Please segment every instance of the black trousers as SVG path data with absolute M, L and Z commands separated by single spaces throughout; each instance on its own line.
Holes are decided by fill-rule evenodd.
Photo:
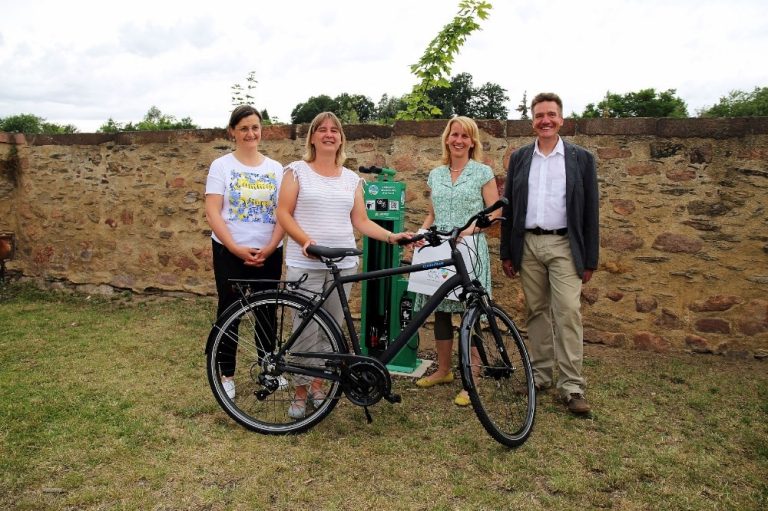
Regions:
M 217 318 L 232 304 L 241 298 L 239 290 L 229 282 L 229 279 L 268 279 L 277 280 L 281 277 L 283 261 L 283 247 L 278 247 L 266 261 L 263 267 L 246 266 L 243 260 L 234 255 L 220 243 L 212 240 L 213 265 L 218 297 Z M 226 376 L 234 375 L 236 364 L 236 356 L 239 322 L 233 322 L 230 326 L 223 341 L 220 345 L 218 358 L 221 362 L 221 375 Z M 258 353 L 271 352 L 274 348 L 274 337 L 270 335 L 257 335 L 256 344 Z M 268 313 L 267 324 L 258 329 L 262 332 L 274 332 L 274 311 Z M 266 283 L 255 283 L 249 286 L 252 291 L 257 291 L 276 288 L 276 284 Z

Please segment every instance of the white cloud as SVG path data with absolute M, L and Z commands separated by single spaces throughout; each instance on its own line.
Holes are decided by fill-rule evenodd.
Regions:
M 120 27 L 119 36 L 119 43 L 121 47 L 130 53 L 134 53 L 146 58 L 150 58 L 166 54 L 179 52 L 191 48 L 198 50 L 211 46 L 214 41 L 216 35 L 210 23 L 203 19 L 199 18 L 192 20 L 183 20 L 179 23 L 169 24 L 160 24 L 152 22 L 145 22 L 141 23 L 133 22 Z
M 328 4 L 305 0 L 262 2 L 232 0 L 226 3 L 136 0 L 117 9 L 113 3 L 37 1 L 4 5 L 0 27 L 0 117 L 20 113 L 34 113 L 54 122 L 76 124 L 82 131 L 93 131 L 110 117 L 120 122 L 139 121 L 152 105 L 177 118 L 189 116 L 202 127 L 224 126 L 230 107 L 230 88 L 235 82 L 244 85 L 248 71 L 257 73 L 256 104 L 286 122 L 294 106 L 314 95 L 347 93 L 364 94 L 376 103 L 384 92 L 391 96 L 407 93 L 415 81 L 408 68 L 418 60 L 429 42 L 457 12 L 458 0 L 392 0 L 382 3 L 341 0 Z M 621 93 L 652 87 L 658 90 L 674 88 L 688 104 L 691 115 L 735 89 L 747 90 L 768 84 L 763 52 L 768 46 L 768 20 L 763 0 L 734 0 L 726 5 L 716 0 L 611 0 L 535 2 L 531 0 L 512 2 L 496 0 L 481 30 L 470 36 L 453 65 L 452 75 L 468 71 L 476 86 L 491 81 L 507 89 L 511 114 L 523 96 L 546 90 L 556 91 L 564 98 L 566 112 L 580 111 L 590 102 L 598 102 L 606 91 Z

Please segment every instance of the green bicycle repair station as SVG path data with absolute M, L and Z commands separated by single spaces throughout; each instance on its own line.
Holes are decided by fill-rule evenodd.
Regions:
M 362 282 L 361 319 L 361 349 L 363 354 L 375 356 L 385 351 L 389 340 L 394 339 L 410 321 L 413 315 L 414 293 L 407 291 L 408 279 L 401 275 Z M 364 197 L 367 213 L 369 218 L 391 232 L 400 232 L 404 230 L 406 183 L 394 180 L 395 170 L 390 168 L 360 167 L 360 173 L 376 174 L 376 180 L 366 180 L 364 184 Z M 396 267 L 401 264 L 402 247 L 377 240 L 364 236 L 363 241 L 362 272 Z M 417 332 L 387 366 L 390 371 L 411 374 L 423 364 L 417 357 L 419 338 Z

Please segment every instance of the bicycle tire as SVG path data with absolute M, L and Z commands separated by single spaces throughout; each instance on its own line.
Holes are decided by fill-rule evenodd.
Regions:
M 491 302 L 488 316 L 480 304 L 469 309 L 462 320 L 460 341 L 461 373 L 464 387 L 468 392 L 474 410 L 485 430 L 498 442 L 509 447 L 517 447 L 523 444 L 532 432 L 535 416 L 536 402 L 534 381 L 529 357 L 522 338 L 513 321 L 501 308 Z M 498 326 L 500 337 L 496 340 L 489 322 L 492 318 Z M 472 347 L 476 347 L 477 351 L 473 356 Z
M 335 407 L 342 390 L 339 381 L 323 379 L 323 399 L 307 399 L 305 403 L 306 415 L 293 419 L 287 414 L 294 397 L 297 375 L 286 371 L 279 375 L 272 375 L 272 387 L 277 386 L 272 392 L 265 383 L 260 352 L 257 348 L 262 339 L 268 339 L 271 352 L 275 353 L 292 334 L 294 321 L 298 323 L 311 308 L 310 301 L 305 296 L 289 291 L 267 290 L 251 294 L 233 305 L 214 324 L 208 340 L 206 370 L 210 387 L 218 403 L 229 416 L 244 428 L 264 434 L 276 435 L 298 433 L 308 430 L 324 419 Z M 301 342 L 296 342 L 285 358 L 295 365 L 319 367 L 328 375 L 338 375 L 338 369 L 324 367 L 324 360 L 291 357 L 291 352 L 306 351 L 325 351 L 331 353 L 347 353 L 348 349 L 338 325 L 325 310 L 319 309 L 303 332 L 310 333 L 313 326 L 317 331 L 316 338 L 321 340 L 323 349 L 301 349 Z M 225 361 L 221 347 L 224 342 L 236 346 L 234 371 L 235 397 L 230 399 L 222 383 L 222 366 L 231 362 L 231 357 Z M 278 377 L 282 377 L 287 385 L 280 384 Z

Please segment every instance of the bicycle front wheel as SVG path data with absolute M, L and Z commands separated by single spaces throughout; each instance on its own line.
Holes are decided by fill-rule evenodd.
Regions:
M 327 367 L 323 358 L 302 358 L 291 356 L 295 352 L 347 353 L 346 345 L 337 323 L 321 308 L 311 318 L 297 341 L 286 354 L 284 362 L 310 370 L 320 370 L 328 379 L 278 371 L 266 372 L 264 357 L 276 353 L 281 348 L 311 309 L 309 299 L 296 293 L 270 290 L 255 293 L 231 306 L 217 321 L 210 334 L 207 349 L 207 373 L 209 384 L 217 401 L 227 414 L 243 427 L 265 434 L 285 434 L 305 431 L 320 422 L 336 405 L 341 392 L 337 368 Z M 306 400 L 295 400 L 298 385 L 311 390 Z M 224 383 L 231 378 L 234 388 Z
M 479 304 L 469 309 L 462 320 L 460 341 L 461 371 L 463 383 L 468 392 L 473 407 L 480 421 L 486 430 L 495 440 L 509 447 L 517 447 L 526 441 L 533 428 L 536 404 L 534 382 L 530 361 L 522 338 L 513 321 L 504 311 L 491 302 L 487 314 Z

